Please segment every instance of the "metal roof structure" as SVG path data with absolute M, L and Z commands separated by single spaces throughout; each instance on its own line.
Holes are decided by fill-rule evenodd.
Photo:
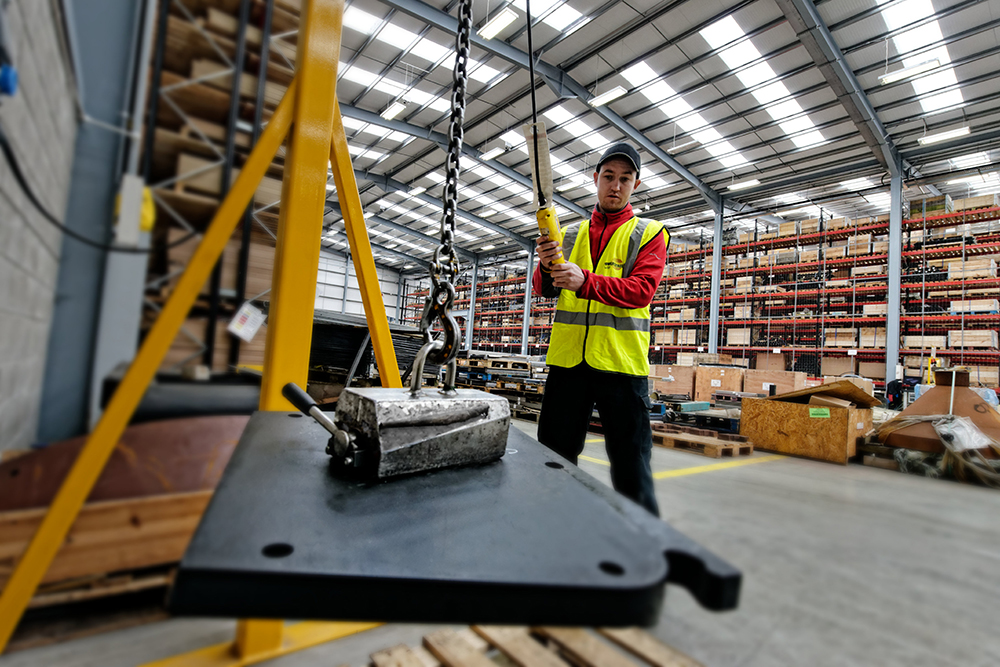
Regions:
M 525 2 L 475 0 L 474 30 L 508 21 L 491 39 L 474 33 L 460 193 L 458 241 L 466 256 L 524 258 L 537 228 L 531 208 L 530 169 L 521 127 L 530 121 L 530 85 L 535 87 L 539 112 L 549 131 L 560 218 L 565 222 L 586 214 L 596 202 L 592 174 L 599 153 L 612 142 L 627 140 L 639 147 L 644 166 L 633 203 L 646 216 L 663 220 L 681 236 L 713 235 L 714 212 L 722 204 L 727 225 L 812 217 L 873 215 L 888 212 L 893 155 L 901 161 L 906 198 L 945 193 L 961 198 L 1000 191 L 1000 0 L 639 0 L 536 0 L 531 3 L 537 79 L 529 82 Z M 404 270 L 421 268 L 435 246 L 427 238 L 439 236 L 445 155 L 443 142 L 449 116 L 457 1 L 367 0 L 354 2 L 346 9 L 338 93 L 373 242 L 388 250 L 379 260 Z M 339 212 L 331 205 L 324 242 L 335 249 L 347 247 Z

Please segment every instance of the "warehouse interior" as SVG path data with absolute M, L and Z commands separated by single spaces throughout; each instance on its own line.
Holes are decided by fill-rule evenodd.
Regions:
M 0 602 L 0 662 L 11 665 L 246 665 L 618 667 L 637 665 L 991 665 L 1000 663 L 995 623 L 1000 460 L 1000 0 L 99 0 L 0 0 Z M 662 273 L 645 315 L 641 365 L 653 447 L 648 460 L 659 519 L 613 489 L 614 419 L 589 408 L 583 453 L 569 463 L 543 444 L 543 405 L 571 289 L 544 296 L 536 244 L 546 211 L 565 231 L 599 211 L 601 154 L 622 141 L 638 151 L 633 214 L 666 230 Z M 528 127 L 544 122 L 543 148 Z

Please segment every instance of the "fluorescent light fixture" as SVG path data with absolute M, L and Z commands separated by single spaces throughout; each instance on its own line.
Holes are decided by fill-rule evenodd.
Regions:
M 590 99 L 589 104 L 594 107 L 598 107 L 608 103 L 626 94 L 627 90 L 622 86 L 619 85 L 605 92 Z
M 997 173 L 995 172 L 985 174 L 978 174 L 973 176 L 956 179 L 947 182 L 948 185 L 955 185 L 979 182 L 988 182 L 997 178 Z
M 493 159 L 505 152 L 505 147 L 498 146 L 480 155 L 480 159 L 484 161 L 488 161 Z
M 487 251 L 495 248 L 496 246 L 492 244 L 484 246 L 480 248 L 480 250 L 485 251 Z
M 485 40 L 491 40 L 498 34 L 517 19 L 517 14 L 507 6 L 502 11 L 497 14 L 478 30 L 477 34 Z
M 918 138 L 918 142 L 922 145 L 932 144 L 950 139 L 968 135 L 970 132 L 970 128 L 966 126 L 964 127 Z
M 941 63 L 939 59 L 933 59 L 909 67 L 884 74 L 878 77 L 879 83 L 885 85 L 909 78 L 917 75 L 940 67 Z
M 755 186 L 760 184 L 759 179 L 753 179 L 735 183 L 728 186 L 728 190 L 739 190 Z
M 405 110 L 406 106 L 405 104 L 399 101 L 394 101 L 390 106 L 381 112 L 380 116 L 387 120 L 392 120 L 403 111 Z

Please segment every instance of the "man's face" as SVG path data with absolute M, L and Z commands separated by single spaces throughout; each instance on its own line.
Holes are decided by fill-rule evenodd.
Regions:
M 601 209 L 606 212 L 617 212 L 624 208 L 629 202 L 631 194 L 641 181 L 637 178 L 634 168 L 627 160 L 612 158 L 601 165 L 600 171 L 595 173 L 594 179 L 598 192 L 598 203 Z

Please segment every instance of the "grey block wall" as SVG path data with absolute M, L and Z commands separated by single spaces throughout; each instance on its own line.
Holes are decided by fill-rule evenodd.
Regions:
M 0 450 L 26 448 L 35 440 L 49 333 L 57 282 L 62 234 L 42 219 L 18 186 L 6 161 L 0 156 Z M 7 5 L 7 24 L 21 83 L 16 97 L 0 97 L 0 121 L 26 176 L 43 205 L 58 218 L 64 214 L 67 200 L 77 126 L 70 65 L 64 56 L 51 3 L 37 0 L 14 0 Z

